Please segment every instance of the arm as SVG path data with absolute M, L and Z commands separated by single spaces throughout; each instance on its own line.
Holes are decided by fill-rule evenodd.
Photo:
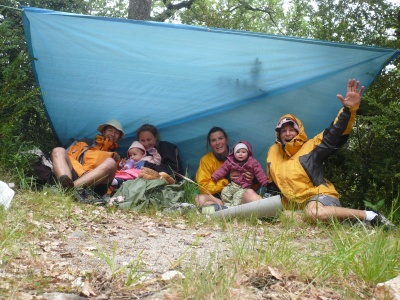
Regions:
M 352 78 L 348 83 L 346 98 L 341 95 L 337 95 L 344 106 L 339 112 L 334 122 L 323 132 L 317 135 L 314 139 L 314 149 L 307 154 L 300 157 L 299 160 L 303 168 L 315 187 L 326 183 L 323 172 L 323 164 L 324 160 L 346 142 L 349 134 L 352 128 L 361 99 L 361 95 L 364 89 L 363 85 L 359 91 L 359 82 Z
M 180 173 L 179 152 L 177 147 L 173 144 L 165 141 L 161 141 L 158 146 L 158 152 L 161 157 L 161 164 L 159 165 L 146 161 L 144 166 L 152 169 L 158 172 L 164 172 L 172 176 L 174 172 Z
M 326 150 L 318 151 L 321 155 L 318 157 L 318 161 L 321 161 L 327 156 L 333 152 L 347 141 L 348 135 L 351 131 L 356 117 L 356 112 L 359 107 L 364 86 L 359 89 L 359 82 L 354 79 L 350 79 L 348 83 L 346 98 L 339 94 L 337 96 L 340 100 L 344 106 L 339 112 L 333 123 L 327 128 L 319 138 L 321 139 L 319 147 Z
M 199 189 L 201 193 L 205 194 L 209 193 L 214 194 L 221 192 L 222 190 L 229 182 L 226 178 L 224 178 L 215 182 L 211 179 L 211 175 L 219 168 L 220 164 L 215 158 L 213 159 L 210 157 L 214 154 L 206 155 L 200 160 L 198 169 L 196 173 L 196 181 L 200 187 Z
M 231 170 L 230 165 L 227 159 L 211 176 L 212 180 L 217 181 L 221 179 L 226 177 L 226 176 L 230 171 Z
M 161 156 L 155 148 L 154 149 L 152 153 L 153 161 L 156 165 L 160 165 L 161 163 Z

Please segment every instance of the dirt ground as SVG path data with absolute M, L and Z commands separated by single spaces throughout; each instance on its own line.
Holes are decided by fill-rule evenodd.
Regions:
M 231 252 L 230 233 L 216 224 L 204 226 L 200 223 L 188 227 L 184 218 L 178 216 L 156 215 L 151 217 L 138 214 L 134 212 L 118 211 L 109 212 L 103 207 L 98 207 L 93 210 L 84 210 L 77 205 L 68 219 L 57 219 L 51 224 L 31 220 L 29 231 L 44 230 L 46 238 L 41 240 L 31 240 L 28 246 L 22 244 L 19 256 L 7 265 L 1 262 L 0 281 L 1 299 L 38 299 L 42 300 L 63 299 L 182 299 L 169 290 L 167 282 L 183 276 L 180 272 L 191 263 L 190 259 L 195 254 L 197 262 L 207 264 L 216 253 L 220 256 L 229 256 Z M 318 299 L 322 300 L 342 298 L 331 289 L 317 289 L 305 282 L 298 281 L 295 276 L 291 278 L 283 276 L 279 271 L 272 268 L 267 268 L 252 274 L 238 274 L 238 286 L 227 299 Z M 283 228 L 278 224 L 268 227 L 272 234 L 279 234 Z M 129 289 L 126 284 L 130 278 L 135 284 L 142 283 L 139 289 Z M 240 226 L 238 230 L 238 238 L 248 230 Z M 298 247 L 304 247 L 304 241 L 298 240 Z M 304 290 L 302 295 L 294 297 L 299 290 Z M 133 269 L 131 279 L 128 271 Z M 310 228 L 311 233 L 319 230 Z

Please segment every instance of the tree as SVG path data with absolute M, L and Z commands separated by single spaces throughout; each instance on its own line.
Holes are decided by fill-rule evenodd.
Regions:
M 400 124 L 396 116 L 399 112 L 399 78 L 400 62 L 398 58 L 389 69 L 384 71 L 377 77 L 364 96 L 358 115 L 356 124 L 347 146 L 340 149 L 325 165 L 327 177 L 331 179 L 342 196 L 342 201 L 346 204 L 354 207 L 363 208 L 366 201 L 377 204 L 380 200 L 388 211 L 394 201 L 399 200 L 400 178 L 398 171 L 400 167 L 397 158 L 400 154 L 398 148 L 393 146 L 393 142 L 399 138 L 399 129 Z M 395 48 L 399 48 L 399 6 L 387 5 L 386 1 L 361 1 L 354 0 L 345 2 L 339 1 L 335 6 L 332 1 L 319 1 L 316 9 L 309 17 L 311 25 L 308 32 L 314 38 L 336 42 L 342 42 Z
M 157 1 L 153 3 L 152 0 L 129 0 L 128 19 L 145 20 L 151 20 L 161 22 L 163 22 L 171 18 L 174 18 L 177 11 L 185 9 L 190 9 L 193 4 L 196 0 L 191 0 L 183 1 L 175 3 L 174 1 L 167 0 Z M 151 15 L 152 10 L 154 14 L 152 17 Z
M 182 22 L 187 24 L 214 27 L 241 30 L 269 33 L 281 33 L 281 23 L 283 19 L 283 0 L 274 0 L 266 2 L 261 0 L 249 0 L 245 1 L 239 0 L 208 0 L 206 1 L 198 1 L 194 3 L 190 10 L 185 10 L 181 12 L 179 16 Z
M 126 17 L 143 20 L 178 22 L 195 25 L 278 34 L 365 45 L 400 48 L 400 14 L 399 5 L 390 4 L 384 0 L 339 0 L 335 1 L 327 0 L 316 1 L 304 0 L 192 0 L 182 1 L 160 0 L 34 0 L 20 2 L 21 4 L 69 12 L 115 17 Z M 400 59 L 393 63 L 391 70 L 385 70 L 374 82 L 364 96 L 355 128 L 346 147 L 341 148 L 325 165 L 326 174 L 335 184 L 345 204 L 355 207 L 363 207 L 363 199 L 376 204 L 381 199 L 385 200 L 385 205 L 389 208 L 395 197 L 399 198 L 400 177 L 399 172 L 400 166 L 398 160 L 400 148 L 392 146 L 400 139 L 399 127 Z M 0 166 L 14 166 L 13 162 L 18 161 L 18 157 L 8 155 L 4 153 L 18 153 L 20 145 L 27 143 L 46 150 L 56 144 L 45 115 L 40 98 L 40 90 L 36 87 L 25 42 L 20 13 L 15 0 L 4 0 L 0 9 L 0 111 L 2 115 L 0 153 Z

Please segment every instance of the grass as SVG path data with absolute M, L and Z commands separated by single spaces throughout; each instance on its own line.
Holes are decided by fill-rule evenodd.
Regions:
M 191 212 L 186 215 L 167 215 L 149 210 L 140 215 L 133 212 L 79 204 L 58 189 L 47 187 L 40 191 L 18 190 L 9 210 L 0 209 L 0 299 L 15 299 L 22 292 L 38 295 L 44 292 L 54 292 L 79 293 L 79 287 L 71 285 L 72 278 L 82 277 L 90 281 L 94 290 L 100 291 L 107 290 L 124 294 L 136 295 L 145 291 L 167 291 L 166 299 L 238 299 L 249 295 L 277 299 L 304 299 L 320 297 L 349 299 L 372 298 L 376 284 L 397 277 L 400 271 L 400 256 L 399 233 L 375 230 L 361 226 L 352 226 L 333 221 L 326 224 L 314 224 L 303 221 L 301 215 L 295 212 L 283 213 L 275 219 L 250 219 L 212 220 L 206 216 Z M 171 261 L 170 268 L 181 271 L 184 277 L 162 282 L 158 275 L 148 272 L 142 250 L 122 262 L 118 239 L 113 240 L 102 231 L 117 224 L 121 218 L 128 222 L 144 216 L 159 223 L 184 222 L 187 230 L 206 229 L 213 233 L 222 231 L 223 241 L 217 240 L 207 259 L 197 253 L 203 238 L 198 236 L 193 244 L 184 246 L 178 259 Z M 94 246 L 93 255 L 88 258 L 97 268 L 87 269 L 89 265 L 72 263 L 80 257 L 68 259 L 69 255 L 79 256 L 79 252 L 66 251 L 64 245 L 67 237 L 72 232 L 80 232 L 89 239 L 89 244 Z M 140 243 L 132 239 L 131 249 L 140 249 Z M 100 233 L 102 239 L 92 237 L 93 232 Z M 187 198 L 192 194 L 192 190 L 187 193 Z M 58 261 L 54 257 L 63 258 Z

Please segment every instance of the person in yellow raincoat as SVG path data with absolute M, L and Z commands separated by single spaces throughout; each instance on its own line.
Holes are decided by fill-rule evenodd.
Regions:
M 196 181 L 199 186 L 199 194 L 195 197 L 196 205 L 199 207 L 215 204 L 223 208 L 224 204 L 220 198 L 222 189 L 229 184 L 229 180 L 227 178 L 223 178 L 217 181 L 213 181 L 211 176 L 224 162 L 227 158 L 229 150 L 228 144 L 229 142 L 228 135 L 223 128 L 215 126 L 210 129 L 207 135 L 207 148 L 210 147 L 211 151 L 205 154 L 201 159 L 196 174 Z M 253 202 L 262 198 L 254 191 L 259 187 L 256 183 L 254 189 L 246 189 L 242 198 L 242 204 Z M 236 171 L 232 171 L 229 176 L 232 180 L 239 178 L 240 174 Z M 251 172 L 246 172 L 245 176 L 246 176 L 249 182 L 253 182 L 254 176 Z
M 333 123 L 326 129 L 311 139 L 308 139 L 301 121 L 292 114 L 285 115 L 280 118 L 276 127 L 276 143 L 270 147 L 266 158 L 267 174 L 270 179 L 269 187 L 273 185 L 278 188 L 282 196 L 282 204 L 289 209 L 303 209 L 306 216 L 314 220 L 326 220 L 333 217 L 339 219 L 357 219 L 370 222 L 377 226 L 383 225 L 388 229 L 395 226 L 381 214 L 373 211 L 368 211 L 346 208 L 342 207 L 339 201 L 339 195 L 332 183 L 325 179 L 322 168 L 324 160 L 338 148 L 345 143 L 352 128 L 364 89 L 356 79 L 352 79 L 348 81 L 346 98 L 339 94 L 337 96 L 344 106 L 339 112 Z

